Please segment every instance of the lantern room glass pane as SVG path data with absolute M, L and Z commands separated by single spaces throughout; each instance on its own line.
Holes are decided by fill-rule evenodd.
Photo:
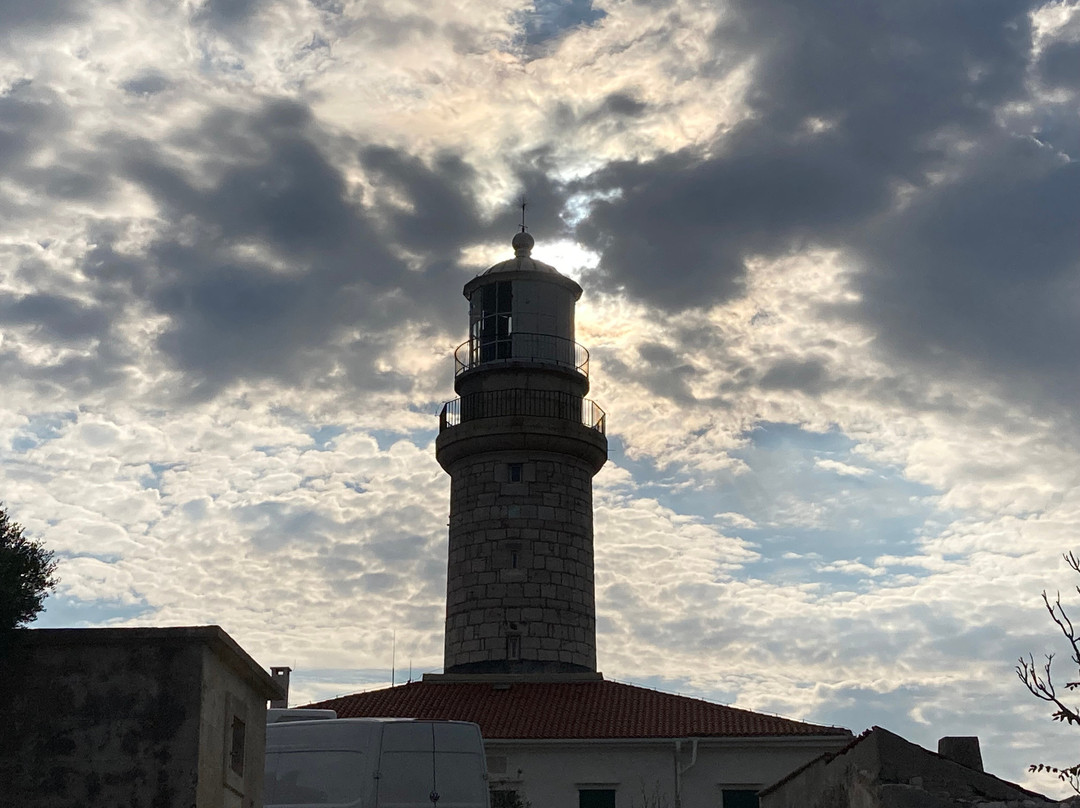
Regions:
M 479 361 L 485 362 L 497 359 L 509 359 L 512 355 L 512 284 L 508 280 L 487 285 L 480 289 L 480 308 L 479 315 L 473 326 L 473 338 L 479 341 Z
M 512 297 L 511 282 L 500 282 L 496 284 L 496 310 L 501 313 L 509 313 L 512 308 Z

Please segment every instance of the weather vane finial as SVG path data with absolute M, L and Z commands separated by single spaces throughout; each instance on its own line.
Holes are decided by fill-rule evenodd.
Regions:
M 524 193 L 520 199 L 521 217 L 520 232 L 515 234 L 512 240 L 512 245 L 515 251 L 515 256 L 520 257 L 528 257 L 534 244 L 534 238 L 527 232 L 526 217 L 527 201 Z

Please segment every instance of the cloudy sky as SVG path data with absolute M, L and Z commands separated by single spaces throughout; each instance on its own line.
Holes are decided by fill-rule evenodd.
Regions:
M 1045 791 L 1055 786 L 1023 770 L 1077 739 L 1021 688 L 1012 670 L 1018 655 L 1056 647 L 1038 593 L 1060 588 L 1080 606 L 1061 552 L 1080 547 L 1080 237 L 1080 11 L 1076 2 L 761 0 L 493 0 L 489 3 L 325 0 L 0 0 L 0 496 L 13 516 L 62 557 L 62 584 L 38 626 L 220 624 L 262 663 L 294 666 L 294 703 L 388 683 L 395 632 L 397 679 L 440 668 L 449 480 L 433 459 L 438 407 L 452 396 L 452 350 L 466 335 L 465 281 L 510 253 L 518 196 L 528 194 L 535 255 L 582 283 L 578 339 L 592 351 L 593 397 L 608 411 L 611 460 L 595 481 L 599 664 L 608 677 L 859 730 L 877 723 L 933 748 L 940 734 L 980 734 L 991 770 Z

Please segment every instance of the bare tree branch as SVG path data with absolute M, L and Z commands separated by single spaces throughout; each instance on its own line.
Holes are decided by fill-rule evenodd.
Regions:
M 1058 693 L 1052 677 L 1052 665 L 1055 654 L 1047 654 L 1045 665 L 1037 666 L 1032 655 L 1019 659 L 1015 670 L 1020 681 L 1033 696 L 1054 705 L 1053 720 L 1073 724 L 1080 725 L 1080 711 L 1064 703 Z M 1080 668 L 1080 639 L 1071 620 L 1062 604 L 1059 591 L 1052 604 L 1045 590 L 1041 596 L 1050 617 L 1070 646 L 1072 662 Z M 1047 772 L 1057 775 L 1058 779 L 1068 784 L 1080 795 L 1080 764 L 1064 767 L 1058 767 L 1041 763 L 1030 765 L 1029 772 Z M 1064 560 L 1073 571 L 1080 574 L 1080 557 L 1071 551 L 1063 555 Z M 1080 689 L 1080 681 L 1071 680 L 1064 683 L 1065 691 Z M 1080 587 L 1076 589 L 1080 595 Z

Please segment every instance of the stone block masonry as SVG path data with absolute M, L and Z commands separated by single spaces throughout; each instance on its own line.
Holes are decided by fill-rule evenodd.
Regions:
M 445 665 L 446 672 L 563 672 L 596 670 L 591 467 L 586 461 L 564 454 L 530 453 L 526 458 L 509 452 L 465 457 L 452 468 Z M 520 465 L 525 482 L 508 482 L 506 470 L 510 464 Z

